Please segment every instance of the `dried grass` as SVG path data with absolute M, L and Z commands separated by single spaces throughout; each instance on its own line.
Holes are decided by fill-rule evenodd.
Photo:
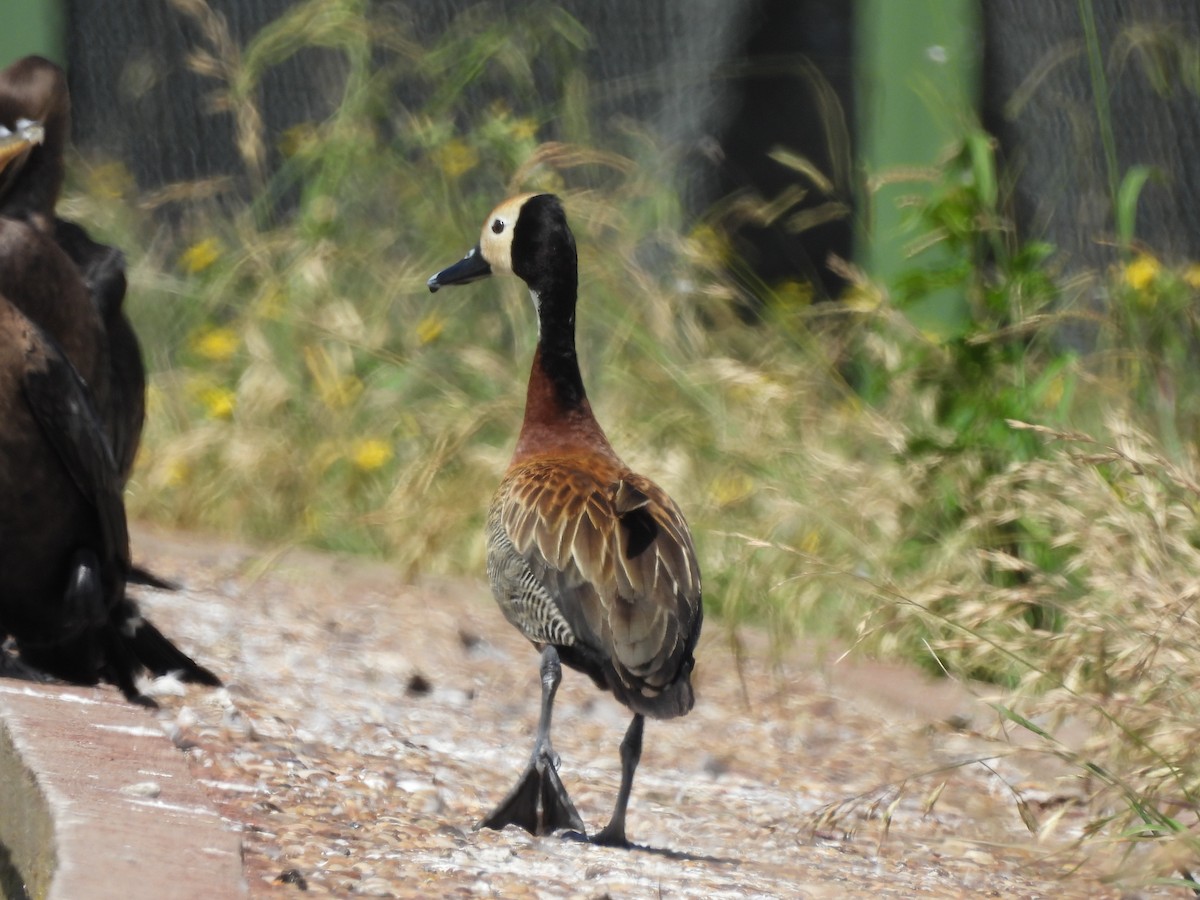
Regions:
M 128 498 L 134 516 L 284 545 L 298 542 L 387 557 L 408 573 L 482 573 L 482 516 L 506 463 L 520 417 L 535 328 L 527 297 L 511 279 L 429 296 L 424 278 L 471 247 L 488 208 L 511 190 L 546 189 L 563 193 L 581 252 L 579 340 L 584 376 L 600 419 L 629 463 L 653 476 L 681 503 L 696 534 L 715 628 L 764 623 L 779 642 L 801 631 L 884 656 L 923 657 L 928 666 L 957 675 L 982 675 L 1020 689 L 1003 714 L 1076 767 L 1089 792 L 1096 846 L 1121 843 L 1133 882 L 1189 869 L 1195 857 L 1199 657 L 1194 606 L 1200 591 L 1197 467 L 1183 398 L 1166 437 L 1138 429 L 1127 396 L 1143 399 L 1172 378 L 1170 397 L 1187 398 L 1186 369 L 1121 341 L 1124 316 L 1146 297 L 1136 292 L 1106 320 L 1109 352 L 1067 367 L 1090 390 L 1069 412 L 1096 435 L 1042 428 L 1040 453 L 1002 462 L 980 450 L 953 455 L 909 453 L 913 435 L 954 438 L 938 413 L 941 386 L 922 376 L 947 355 L 890 306 L 886 293 L 855 270 L 845 302 L 809 308 L 768 292 L 762 322 L 747 323 L 725 245 L 711 222 L 688 230 L 667 177 L 674 157 L 632 126 L 613 126 L 602 148 L 566 141 L 548 123 L 589 121 L 576 89 L 554 110 L 530 98 L 528 54 L 547 46 L 566 59 L 587 42 L 567 17 L 533 12 L 506 30 L 469 14 L 440 46 L 418 49 L 401 28 L 370 25 L 356 3 L 304 3 L 246 48 L 234 47 L 219 17 L 198 0 L 172 0 L 203 27 L 193 66 L 214 79 L 215 107 L 235 116 L 242 159 L 260 193 L 245 207 L 231 202 L 235 181 L 170 186 L 151 197 L 116 202 L 88 180 L 103 169 L 77 166 L 78 187 L 65 208 L 129 250 L 134 263 L 130 306 L 152 370 L 148 427 Z M 281 171 L 268 174 L 254 85 L 262 71 L 302 45 L 309 31 L 347 54 L 346 99 L 337 115 L 292 133 Z M 501 84 L 510 100 L 456 111 L 464 70 Z M 1008 340 L 1068 323 L 1077 312 L 1037 310 L 984 341 Z M 887 392 L 869 407 L 842 376 L 852 362 L 887 384 Z M 1056 721 L 1085 721 L 1093 737 L 1082 747 L 1057 742 Z M 785 215 L 780 208 L 739 199 L 713 216 Z M 429 104 L 413 109 L 396 101 L 397 82 L 429 86 Z M 148 209 L 179 210 L 179 231 L 154 230 Z M 280 211 L 263 198 L 297 193 L 296 208 Z M 1192 327 L 1186 303 L 1165 332 Z M 944 527 L 948 503 L 963 513 L 958 528 Z M 1029 372 L 1047 361 L 1030 352 Z

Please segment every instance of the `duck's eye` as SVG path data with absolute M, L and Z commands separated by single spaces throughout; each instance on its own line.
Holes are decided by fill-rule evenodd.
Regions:
M 495 234 L 499 234 L 504 231 L 505 224 L 501 219 L 497 218 L 491 225 L 491 229 Z

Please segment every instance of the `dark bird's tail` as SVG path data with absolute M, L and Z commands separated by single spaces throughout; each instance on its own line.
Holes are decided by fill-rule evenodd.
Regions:
M 179 585 L 137 565 L 133 565 L 127 578 L 127 583 L 152 588 L 158 590 L 175 592 L 179 590 Z
M 16 642 L 21 661 L 53 677 L 80 684 L 94 684 L 102 680 L 116 685 L 129 701 L 152 707 L 158 705 L 138 690 L 135 679 L 144 669 L 156 676 L 172 674 L 184 681 L 217 687 L 222 684 L 218 676 L 186 655 L 141 614 L 135 601 L 125 596 L 101 623 L 91 623 L 64 637 L 41 642 L 18 638 Z
M 150 622 L 139 614 L 135 605 L 132 610 L 133 614 L 122 626 L 122 640 L 134 661 L 157 676 L 175 674 L 180 680 L 211 686 L 219 686 L 223 683 L 213 672 L 196 662 L 179 649 Z
M 181 651 L 151 623 L 142 616 L 136 603 L 127 596 L 112 612 L 102 639 L 105 649 L 101 676 L 118 687 L 129 701 L 152 707 L 158 706 L 155 702 L 137 689 L 135 678 L 144 669 L 156 676 L 172 674 L 184 681 L 219 687 L 222 683 L 216 675 Z

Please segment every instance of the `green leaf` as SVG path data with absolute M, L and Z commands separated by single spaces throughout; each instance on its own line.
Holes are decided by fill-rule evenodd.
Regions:
M 991 703 L 992 707 L 1004 717 L 1034 734 L 1056 744 L 1061 743 L 1055 737 L 1025 717 L 1005 705 L 998 703 Z
M 996 175 L 993 138 L 984 131 L 973 131 L 967 137 L 965 141 L 970 163 L 970 167 L 977 195 L 983 207 L 989 211 L 994 211 L 998 201 L 998 181 Z
M 1126 173 L 1119 186 L 1115 212 L 1115 226 L 1120 245 L 1124 249 L 1128 249 L 1135 235 L 1137 207 L 1140 194 L 1146 183 L 1153 177 L 1159 177 L 1158 172 L 1155 168 L 1144 165 L 1138 165 L 1130 168 Z

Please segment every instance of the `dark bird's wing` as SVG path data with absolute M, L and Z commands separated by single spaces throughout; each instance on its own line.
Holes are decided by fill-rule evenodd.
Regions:
M 102 541 L 101 560 L 113 560 L 126 572 L 129 566 L 129 542 L 121 479 L 87 386 L 74 368 L 50 338 L 30 323 L 31 332 L 27 358 L 29 362 L 22 387 L 29 406 L 44 434 L 82 495 L 96 511 Z
M 105 422 L 114 458 L 122 478 L 127 479 L 132 469 L 144 424 L 146 375 L 140 347 L 136 334 L 123 309 L 127 288 L 125 255 L 117 248 L 97 242 L 78 224 L 56 217 L 54 224 L 54 240 L 74 264 L 103 323 L 107 346 L 109 392 L 108 409 L 100 411 Z
M 220 686 L 222 682 L 218 676 L 183 652 L 153 624 L 141 615 L 137 606 L 130 598 L 125 598 L 118 610 L 118 620 L 122 622 L 122 641 L 137 664 L 160 676 L 173 673 L 184 681 L 211 686 Z

